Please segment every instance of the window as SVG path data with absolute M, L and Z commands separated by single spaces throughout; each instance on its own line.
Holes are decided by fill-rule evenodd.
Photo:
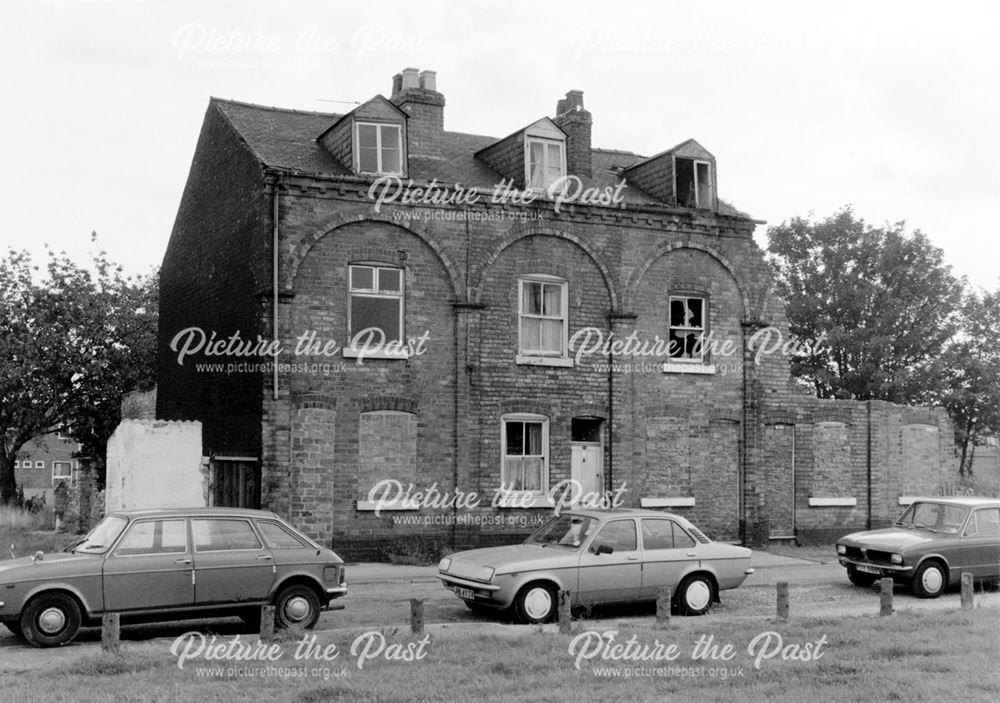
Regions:
M 52 480 L 53 484 L 61 480 L 68 481 L 72 481 L 72 462 L 66 461 L 53 461 Z
M 130 556 L 152 554 L 177 553 L 183 553 L 187 551 L 187 541 L 185 523 L 181 518 L 177 520 L 167 520 L 145 521 L 134 524 L 119 545 L 115 552 L 116 556 Z
M 43 461 L 36 461 L 35 464 L 35 468 L 40 469 L 44 469 L 45 467 L 45 462 Z
M 519 354 L 524 356 L 549 357 L 567 359 L 568 339 L 568 299 L 566 282 L 550 277 L 534 277 L 520 281 L 519 306 Z
M 541 493 L 547 490 L 548 482 L 547 452 L 548 446 L 548 420 L 542 416 L 530 415 L 507 416 L 503 419 L 502 444 L 502 463 L 501 480 L 505 489 Z
M 678 204 L 687 207 L 710 209 L 714 207 L 714 201 L 710 162 L 685 158 L 677 158 L 675 162 L 676 184 L 676 194 Z
M 15 460 L 13 465 L 15 469 L 21 468 L 20 467 L 20 461 L 16 460 Z
M 669 296 L 669 347 L 668 351 L 671 361 L 702 362 L 706 327 L 706 299 L 701 297 L 677 296 Z
M 643 549 L 648 550 L 689 548 L 695 546 L 695 540 L 689 535 L 677 524 L 671 520 L 662 519 L 642 520 Z
M 974 511 L 965 532 L 965 536 L 995 536 L 1000 535 L 1000 509 L 994 508 L 987 508 Z
M 610 546 L 615 553 L 620 552 L 635 551 L 637 547 L 635 524 L 633 520 L 617 520 L 604 526 L 592 543 L 590 549 L 594 551 L 600 546 Z
M 349 266 L 350 288 L 349 331 L 349 348 L 354 349 L 363 348 L 370 352 L 382 350 L 390 342 L 401 342 L 403 335 L 403 271 L 399 268 L 375 265 L 353 264 Z
M 400 125 L 358 122 L 356 126 L 357 162 L 358 173 L 368 173 L 390 175 L 402 175 L 402 129 Z
M 547 189 L 554 183 L 565 175 L 565 162 L 563 146 L 562 142 L 547 139 L 530 138 L 526 139 L 527 156 L 527 182 L 529 188 L 543 190 Z
M 263 537 L 265 542 L 270 549 L 286 549 L 303 548 L 307 546 L 302 540 L 277 523 L 268 521 L 258 521 L 257 525 Z
M 220 519 L 195 519 L 192 524 L 195 547 L 197 551 L 202 552 L 229 550 L 256 550 L 261 548 L 261 544 L 249 523 L 244 520 Z

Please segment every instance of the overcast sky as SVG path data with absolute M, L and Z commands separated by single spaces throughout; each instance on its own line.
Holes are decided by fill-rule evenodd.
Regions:
M 568 89 L 580 89 L 594 120 L 593 145 L 651 155 L 692 136 L 716 155 L 720 195 L 752 216 L 776 224 L 795 215 L 828 215 L 847 203 L 872 224 L 905 220 L 944 249 L 948 263 L 978 286 L 995 289 L 999 275 L 994 208 L 1000 188 L 1000 93 L 997 80 L 1000 10 L 995 3 L 837 2 L 542 2 L 408 2 L 241 2 L 102 0 L 72 2 L 6 1 L 0 10 L 2 193 L 5 244 L 40 252 L 42 241 L 83 260 L 93 229 L 112 258 L 138 274 L 162 260 L 209 96 L 306 110 L 347 111 L 348 103 L 391 92 L 391 77 L 406 66 L 438 71 L 438 89 L 446 96 L 445 129 L 502 137 L 548 114 Z

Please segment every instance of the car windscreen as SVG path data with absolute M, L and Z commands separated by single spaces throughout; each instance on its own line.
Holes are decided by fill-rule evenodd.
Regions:
M 583 542 L 590 534 L 596 522 L 593 518 L 565 513 L 544 524 L 526 540 L 525 544 L 538 544 L 556 546 L 572 549 L 579 548 Z
M 123 517 L 111 515 L 104 518 L 72 549 L 73 553 L 103 554 L 109 549 L 121 533 L 127 523 Z
M 932 502 L 915 502 L 909 507 L 895 524 L 899 526 L 916 529 L 926 529 L 932 531 L 952 534 L 957 533 L 963 524 L 968 514 L 968 508 L 956 505 Z

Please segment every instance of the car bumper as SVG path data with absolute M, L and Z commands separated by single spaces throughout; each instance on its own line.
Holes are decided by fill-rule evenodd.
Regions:
M 444 586 L 453 592 L 460 598 L 467 601 L 504 609 L 509 604 L 510 597 L 499 584 L 492 583 L 485 583 L 440 573 L 438 577 L 442 582 Z
M 914 567 L 905 565 L 877 564 L 840 557 L 838 560 L 841 565 L 847 567 L 852 568 L 863 573 L 869 573 L 873 575 L 884 576 L 888 576 L 896 578 L 905 578 L 911 576 L 913 571 Z
M 325 589 L 328 598 L 332 599 L 344 596 L 347 592 L 347 584 L 342 582 L 337 586 L 330 586 Z

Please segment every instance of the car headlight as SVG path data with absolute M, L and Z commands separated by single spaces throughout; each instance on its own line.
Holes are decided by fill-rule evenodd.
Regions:
M 837 544 L 836 548 L 839 555 L 845 555 L 846 553 L 846 546 L 841 544 Z
M 488 582 L 492 580 L 495 570 L 493 567 L 482 566 L 477 569 L 472 578 L 479 581 Z
M 444 557 L 439 563 L 439 571 L 443 572 L 447 572 L 451 565 L 451 561 L 452 561 L 450 557 Z
M 891 562 L 894 564 L 903 564 L 903 559 L 901 554 L 892 553 L 890 557 Z

